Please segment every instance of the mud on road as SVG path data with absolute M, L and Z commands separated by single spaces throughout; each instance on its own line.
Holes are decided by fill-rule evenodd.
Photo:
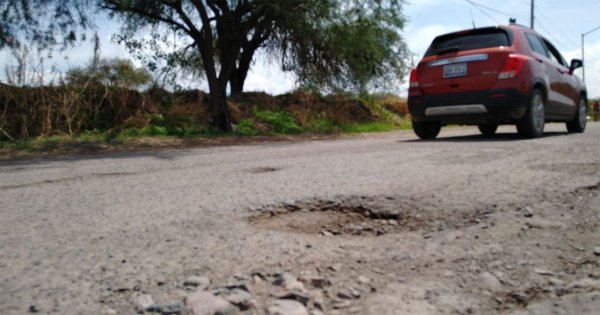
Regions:
M 0 314 L 184 314 L 303 314 L 598 314 L 600 299 L 600 126 L 591 124 L 585 134 L 565 134 L 563 125 L 552 125 L 543 139 L 519 140 L 513 128 L 501 128 L 498 136 L 491 138 L 478 137 L 476 128 L 448 128 L 436 141 L 417 141 L 410 131 L 315 141 L 113 154 L 109 155 L 0 162 Z

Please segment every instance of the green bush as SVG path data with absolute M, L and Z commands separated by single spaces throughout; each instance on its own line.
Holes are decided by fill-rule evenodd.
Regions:
M 289 113 L 283 112 L 276 112 L 267 110 L 265 111 L 259 111 L 255 112 L 255 115 L 258 120 L 271 126 L 276 133 L 290 134 L 301 133 L 302 129 L 296 124 L 294 120 Z
M 256 135 L 259 133 L 256 129 L 253 122 L 249 119 L 242 119 L 235 127 L 234 132 L 239 135 L 246 136 L 251 136 Z
M 315 119 L 306 126 L 307 131 L 314 133 L 333 133 L 338 131 L 338 129 L 334 123 L 328 119 L 323 114 L 319 114 L 316 119 Z

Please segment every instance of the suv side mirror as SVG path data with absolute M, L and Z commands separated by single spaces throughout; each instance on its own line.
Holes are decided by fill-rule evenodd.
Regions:
M 571 60 L 570 69 L 570 74 L 571 74 L 577 69 L 583 67 L 583 61 L 579 59 L 573 59 Z

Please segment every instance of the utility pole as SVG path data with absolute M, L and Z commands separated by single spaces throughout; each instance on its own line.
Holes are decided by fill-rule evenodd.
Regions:
M 531 16 L 530 25 L 531 29 L 534 29 L 534 15 L 535 17 L 534 10 L 534 0 L 531 0 Z
M 600 29 L 600 26 L 597 27 L 585 33 L 582 33 L 581 36 L 581 41 L 582 45 L 581 49 L 582 53 L 582 59 L 583 65 L 582 70 L 583 80 L 585 83 L 585 43 L 584 45 L 585 36 L 591 33 Z

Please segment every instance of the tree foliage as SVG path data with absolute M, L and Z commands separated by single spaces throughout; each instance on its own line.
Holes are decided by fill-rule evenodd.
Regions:
M 125 89 L 137 88 L 150 82 L 152 78 L 150 73 L 143 68 L 135 67 L 128 59 L 115 58 L 111 59 L 102 59 L 97 62 L 92 61 L 87 67 L 70 69 L 67 73 L 66 77 L 68 84 L 79 85 L 84 84 L 91 81 L 96 82 L 109 87 Z
M 356 89 L 363 91 L 382 82 L 396 82 L 406 71 L 405 63 L 406 49 L 399 32 L 403 29 L 402 0 L 188 0 L 167 0 L 157 1 L 135 0 L 101 0 L 101 7 L 122 18 L 125 22 L 121 38 L 133 51 L 151 47 L 154 51 L 150 66 L 161 59 L 171 65 L 198 68 L 208 81 L 215 124 L 224 130 L 231 130 L 225 100 L 228 85 L 233 93 L 242 91 L 244 83 L 258 51 L 262 50 L 274 59 L 279 60 L 283 70 L 296 73 L 300 83 L 318 85 L 326 89 Z M 164 45 L 171 34 L 180 38 L 178 49 Z M 152 36 L 141 41 L 135 35 L 146 29 Z
M 23 42 L 29 42 L 39 49 L 47 49 L 60 45 L 64 47 L 80 38 L 85 38 L 84 30 L 90 26 L 89 11 L 91 3 L 87 0 L 1 0 L 0 5 L 0 49 L 8 47 L 17 47 Z

